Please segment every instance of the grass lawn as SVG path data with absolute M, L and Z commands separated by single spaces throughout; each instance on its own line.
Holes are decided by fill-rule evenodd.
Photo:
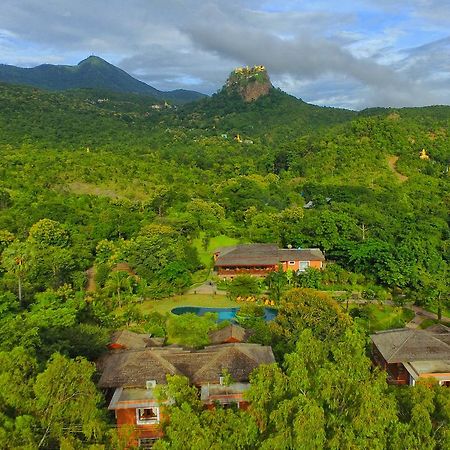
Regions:
M 350 304 L 350 309 L 361 308 L 365 313 L 363 316 L 357 319 L 361 324 L 371 332 L 396 328 L 401 328 L 414 317 L 414 312 L 407 308 L 384 305 L 371 304 L 365 305 Z
M 157 312 L 163 314 L 170 312 L 173 308 L 183 306 L 217 307 L 235 307 L 239 304 L 223 295 L 197 294 L 186 294 L 184 295 L 176 296 L 159 300 L 147 300 L 137 307 L 144 313 Z
M 212 267 L 212 258 L 213 252 L 216 248 L 220 247 L 231 246 L 238 244 L 239 240 L 225 235 L 221 235 L 211 238 L 208 245 L 207 249 L 203 248 L 202 239 L 204 234 L 203 232 L 199 238 L 194 239 L 193 244 L 198 252 L 199 258 L 202 264 L 206 267 Z
M 424 329 L 425 329 L 433 325 L 441 323 L 442 324 L 448 326 L 448 324 L 447 323 L 442 321 L 440 323 L 439 321 L 434 319 L 426 318 L 420 323 L 419 328 Z

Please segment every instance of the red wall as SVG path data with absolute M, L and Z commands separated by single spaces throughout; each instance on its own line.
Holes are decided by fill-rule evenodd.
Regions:
M 130 425 L 135 427 L 136 432 L 133 438 L 137 439 L 138 437 L 155 438 L 162 437 L 163 434 L 161 428 L 160 424 L 154 424 L 138 425 L 136 422 L 136 408 L 131 408 L 129 409 L 122 409 L 116 410 L 116 419 L 118 427 L 125 426 L 130 426 Z M 160 410 L 160 421 L 164 418 Z

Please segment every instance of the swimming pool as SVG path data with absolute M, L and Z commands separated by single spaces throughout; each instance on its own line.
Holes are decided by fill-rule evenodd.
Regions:
M 185 306 L 183 307 L 178 307 L 171 310 L 173 314 L 179 315 L 187 313 L 193 313 L 199 316 L 202 316 L 207 313 L 218 313 L 218 322 L 227 321 L 234 321 L 239 308 L 211 308 L 205 307 Z M 273 320 L 276 317 L 277 313 L 276 309 L 265 307 L 264 310 L 264 319 L 267 321 Z

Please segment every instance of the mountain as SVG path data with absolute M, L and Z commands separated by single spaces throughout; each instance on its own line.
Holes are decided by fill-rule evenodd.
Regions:
M 217 133 L 225 133 L 247 137 L 264 136 L 271 140 L 279 141 L 306 134 L 316 129 L 346 122 L 356 117 L 358 113 L 350 110 L 328 107 L 322 107 L 307 103 L 274 87 L 270 81 L 269 75 L 263 66 L 256 66 L 252 68 L 238 68 L 233 71 L 222 88 L 218 93 L 185 106 L 178 112 L 184 126 L 191 129 L 199 128 Z
M 160 100 L 167 100 L 176 103 L 185 103 L 205 97 L 205 95 L 195 91 L 183 90 L 177 90 L 166 92 L 160 91 L 134 78 L 124 71 L 102 59 L 96 56 L 91 56 L 74 66 L 45 64 L 32 68 L 24 68 L 8 65 L 0 65 L 0 81 L 13 84 L 28 85 L 53 91 L 57 91 L 81 88 L 90 88 L 107 90 L 115 92 L 146 94 Z
M 271 89 L 273 89 L 269 76 L 264 66 L 256 66 L 252 67 L 240 67 L 235 69 L 230 75 L 223 89 L 230 93 L 234 92 L 241 96 L 242 99 L 246 102 L 252 102 L 263 96 L 268 95 Z

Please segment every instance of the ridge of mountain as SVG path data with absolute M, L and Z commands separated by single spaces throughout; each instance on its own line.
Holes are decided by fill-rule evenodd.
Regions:
M 167 100 L 176 103 L 185 103 L 207 97 L 199 92 L 179 89 L 167 92 L 161 91 L 133 77 L 123 70 L 97 56 L 92 55 L 73 66 L 67 65 L 60 65 L 44 64 L 31 68 L 24 68 L 11 65 L 0 64 L 0 81 L 11 84 L 27 85 L 52 91 L 63 91 L 72 89 L 87 88 L 108 90 L 113 92 L 145 94 L 160 100 Z

